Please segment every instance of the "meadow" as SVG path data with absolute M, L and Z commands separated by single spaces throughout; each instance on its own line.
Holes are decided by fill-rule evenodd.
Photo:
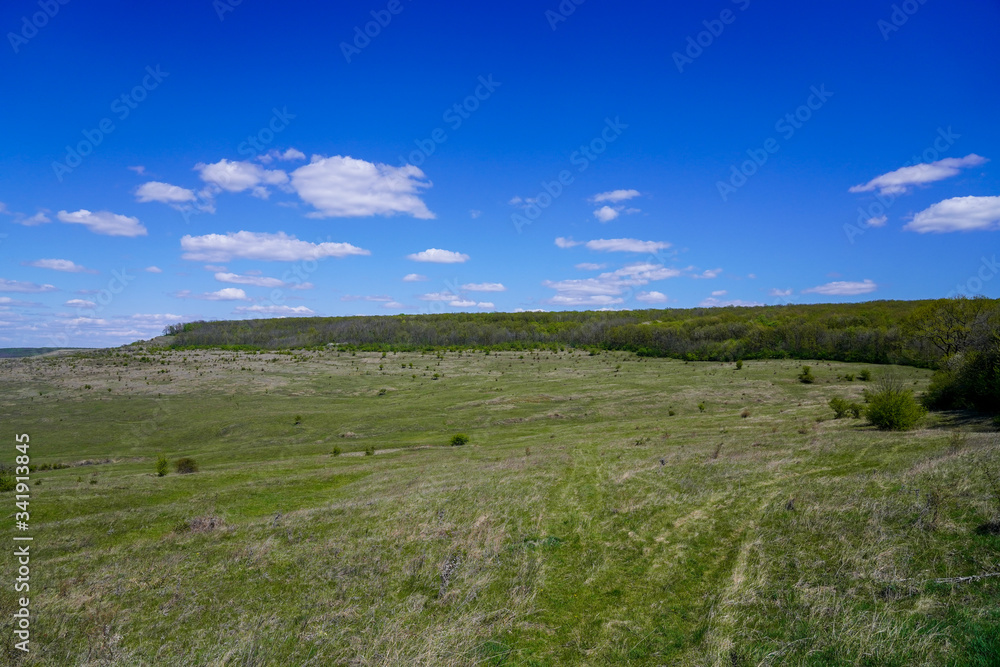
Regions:
M 932 371 L 913 367 L 818 361 L 700 362 L 581 350 L 388 352 L 179 350 L 136 345 L 116 349 L 0 360 L 0 414 L 8 443 L 0 463 L 13 464 L 15 433 L 30 433 L 32 465 L 32 652 L 15 651 L 10 628 L 16 560 L 0 558 L 4 658 L 19 665 L 1000 665 L 1000 435 L 989 420 L 960 412 L 933 412 L 912 432 L 882 432 L 855 418 L 833 419 L 831 397 L 862 401 L 864 369 L 876 376 L 890 369 L 917 393 L 927 387 Z M 156 475 L 158 456 L 195 459 L 197 473 Z M 14 493 L 4 492 L 7 539 L 13 535 Z M 815 383 L 797 380 L 803 362 L 811 365 Z M 464 446 L 449 445 L 456 433 L 469 436 Z

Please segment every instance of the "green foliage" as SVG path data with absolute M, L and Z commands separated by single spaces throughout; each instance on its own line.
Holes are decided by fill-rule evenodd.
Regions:
M 801 372 L 797 376 L 800 382 L 807 384 L 815 383 L 815 376 L 812 375 L 810 366 L 804 365 Z
M 701 411 L 703 414 L 706 410 L 706 405 L 704 402 L 700 402 L 697 407 L 698 407 L 700 413 Z
M 450 446 L 462 446 L 467 444 L 470 440 L 469 436 L 460 433 L 453 436 L 450 441 Z
M 870 370 L 864 369 L 858 373 L 858 380 L 866 382 L 871 381 L 872 377 Z
M 4 492 L 13 491 L 16 487 L 16 482 L 14 472 L 14 468 L 6 465 L 0 464 L 0 492 Z
M 342 450 L 339 445 L 335 445 L 331 451 L 331 455 L 335 457 L 339 456 L 342 452 Z
M 736 370 L 742 370 L 743 366 L 743 362 L 740 358 L 740 360 L 737 360 L 735 364 Z
M 840 419 L 845 417 L 851 412 L 851 404 L 846 400 L 840 397 L 835 397 L 830 399 L 828 405 L 834 412 L 834 419 Z
M 167 458 L 162 454 L 160 454 L 157 459 L 155 466 L 157 476 L 161 477 L 167 475 L 169 468 L 169 462 Z
M 183 457 L 176 460 L 174 464 L 175 469 L 178 474 L 189 474 L 197 472 L 198 468 L 195 459 L 188 457 Z
M 855 378 L 854 374 L 848 373 L 847 372 L 844 376 L 845 381 L 852 382 L 853 382 Z
M 299 425 L 302 421 L 302 415 L 298 414 L 294 416 L 294 425 Z
M 856 419 L 861 417 L 864 411 L 864 406 L 856 402 L 851 402 L 849 407 L 852 417 Z
M 369 444 L 365 447 L 364 454 L 366 456 L 374 456 L 375 452 L 375 449 L 374 444 Z
M 878 379 L 870 395 L 868 404 L 864 411 L 865 416 L 869 423 L 882 430 L 902 431 L 912 429 L 925 415 L 926 411 L 914 397 L 912 391 L 903 388 L 903 384 L 895 375 L 885 374 Z

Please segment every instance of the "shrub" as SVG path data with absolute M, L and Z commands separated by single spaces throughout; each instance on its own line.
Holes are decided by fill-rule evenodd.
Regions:
M 846 417 L 851 410 L 851 403 L 840 397 L 835 397 L 829 400 L 828 406 L 834 411 L 834 419 L 840 419 Z
M 183 457 L 176 460 L 174 464 L 175 469 L 178 474 L 188 474 L 197 472 L 198 468 L 195 459 L 188 457 Z
M 741 370 L 743 367 L 743 361 L 741 360 L 737 360 L 735 365 L 736 369 L 737 370 Z
M 815 377 L 812 375 L 810 366 L 804 365 L 801 372 L 797 376 L 800 382 L 808 384 L 815 382 Z
M 295 415 L 294 420 L 294 424 L 297 425 L 301 423 L 302 421 L 302 416 L 300 415 Z
M 749 409 L 748 408 L 744 408 L 741 412 L 740 414 L 741 418 L 747 419 L 746 418 L 750 417 L 751 413 Z
M 2 464 L 0 464 L 0 492 L 13 491 L 16 487 L 16 482 L 13 468 Z
M 169 463 L 167 459 L 164 455 L 160 454 L 157 459 L 155 468 L 157 476 L 161 477 L 166 475 L 169 470 Z
M 451 438 L 450 443 L 451 446 L 462 446 L 467 444 L 471 440 L 467 435 L 463 434 L 456 434 Z
M 700 412 L 705 412 L 706 410 L 706 406 L 704 402 L 700 402 L 698 405 L 698 408 Z
M 675 416 L 676 412 L 672 409 L 668 410 L 668 416 Z
M 873 390 L 869 396 L 869 402 L 864 412 L 868 422 L 882 430 L 890 430 L 899 431 L 911 429 L 922 419 L 926 411 L 917 401 L 914 397 L 912 391 L 903 388 L 902 382 L 895 375 L 887 374 L 878 379 Z
M 851 402 L 849 408 L 853 418 L 860 418 L 864 410 L 864 406 L 856 402 Z
M 368 444 L 370 445 L 367 445 L 364 451 L 365 456 L 373 456 L 375 453 L 375 448 L 373 444 Z
M 340 455 L 342 452 L 341 448 L 338 446 L 334 446 L 333 451 L 332 449 L 331 455 L 335 457 Z
M 855 378 L 854 374 L 844 374 L 844 379 L 849 382 L 853 382 Z
M 859 380 L 866 382 L 872 380 L 871 372 L 867 369 L 866 369 L 859 372 L 857 376 Z

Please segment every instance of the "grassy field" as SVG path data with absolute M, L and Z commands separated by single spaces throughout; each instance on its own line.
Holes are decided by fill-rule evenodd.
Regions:
M 877 432 L 857 419 L 832 419 L 831 396 L 859 400 L 865 383 L 844 376 L 883 367 L 813 361 L 814 385 L 797 382 L 800 362 L 692 363 L 611 353 L 394 353 L 163 351 L 132 348 L 97 353 L 0 361 L 0 408 L 7 444 L 0 463 L 13 464 L 15 433 L 30 433 L 32 463 L 68 465 L 32 474 L 32 653 L 14 651 L 10 629 L 15 561 L 7 547 L 1 563 L 3 650 L 13 664 L 76 665 L 1000 665 L 1000 576 L 1000 546 L 994 523 L 1000 512 L 1000 440 L 989 424 L 956 414 L 931 415 L 919 431 Z M 157 477 L 153 468 L 158 454 L 196 459 L 198 473 Z M 927 386 L 928 370 L 895 368 L 913 390 Z M 11 545 L 14 497 L 7 492 L 4 533 Z M 448 446 L 455 433 L 468 434 L 469 445 Z

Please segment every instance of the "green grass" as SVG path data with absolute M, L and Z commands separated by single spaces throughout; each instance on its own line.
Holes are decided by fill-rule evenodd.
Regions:
M 830 398 L 860 402 L 865 383 L 837 378 L 877 366 L 812 361 L 813 384 L 799 383 L 800 361 L 748 361 L 738 374 L 731 365 L 580 352 L 403 354 L 314 352 L 148 351 L 0 361 L 0 416 L 9 431 L 30 433 L 32 464 L 65 463 L 73 467 L 35 472 L 31 500 L 33 653 L 19 657 L 5 629 L 4 656 L 23 665 L 376 665 L 603 665 L 991 665 L 1000 663 L 1000 576 L 956 583 L 935 580 L 1000 572 L 1000 537 L 975 530 L 1000 512 L 1000 502 L 982 470 L 1000 470 L 998 435 L 990 425 L 962 415 L 932 415 L 914 432 L 879 432 L 859 419 L 833 419 Z M 159 455 L 171 461 L 190 455 L 199 465 L 195 474 L 156 476 Z M 929 371 L 897 367 L 905 387 L 921 391 L 929 381 Z M 5 583 L 0 615 L 10 620 L 14 597 Z M 0 557 L 0 577 L 13 581 L 14 559 Z M 449 446 L 456 432 L 469 435 L 469 445 Z M 0 494 L 13 513 L 13 496 Z

